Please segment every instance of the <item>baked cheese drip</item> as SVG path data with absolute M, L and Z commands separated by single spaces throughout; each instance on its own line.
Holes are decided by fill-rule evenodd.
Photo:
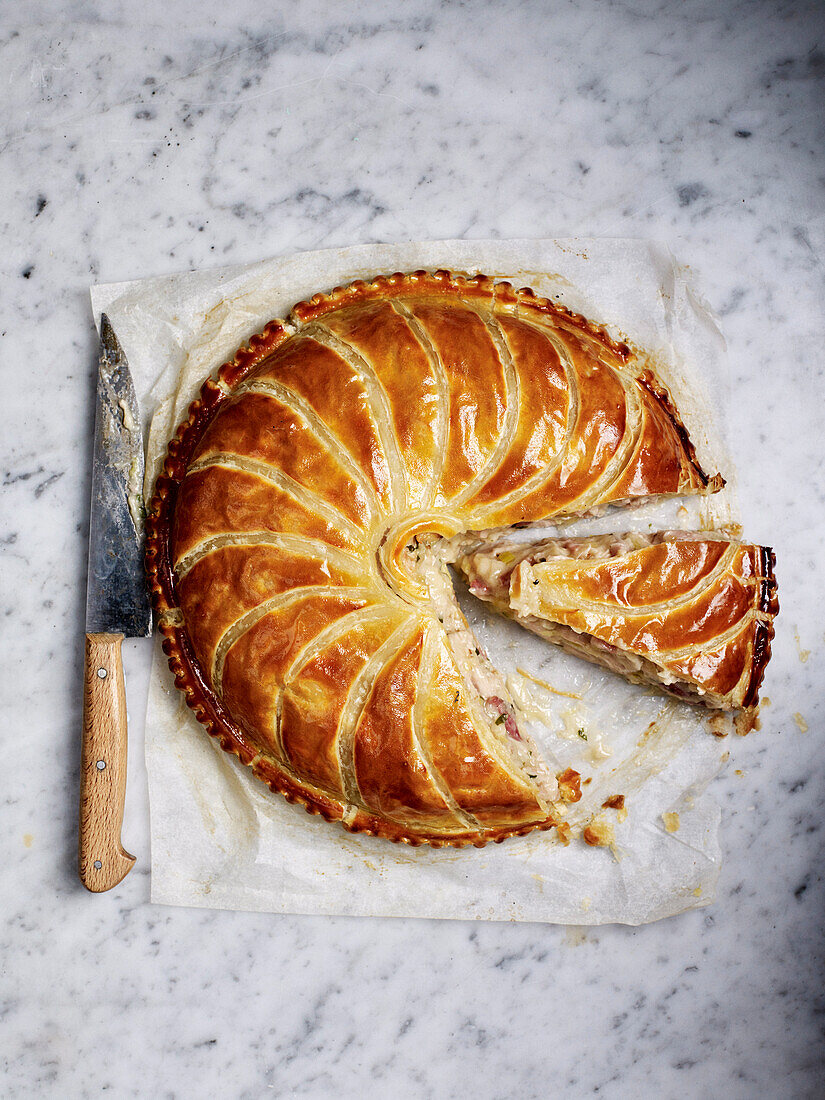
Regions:
M 458 564 L 474 593 L 512 615 L 525 627 L 563 648 L 639 682 L 651 683 L 680 697 L 724 710 L 755 705 L 773 637 L 773 619 L 778 610 L 771 549 L 738 543 L 719 533 L 666 532 L 547 540 L 534 545 L 515 545 L 506 539 L 487 545 L 481 540 L 467 549 Z
M 208 384 L 172 444 L 149 523 L 148 565 L 177 680 L 206 726 L 274 788 L 346 827 L 413 843 L 477 843 L 554 825 L 562 812 L 555 778 L 519 726 L 505 684 L 477 647 L 435 561 L 438 539 L 655 496 L 716 491 L 723 480 L 705 476 L 667 393 L 649 371 L 637 372 L 631 350 L 581 318 L 506 283 L 421 272 L 355 284 L 296 306 L 288 322 L 274 322 Z

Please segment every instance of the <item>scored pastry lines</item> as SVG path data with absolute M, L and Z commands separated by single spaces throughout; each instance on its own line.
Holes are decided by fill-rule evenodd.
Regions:
M 240 639 L 243 635 L 271 612 L 304 600 L 308 595 L 324 593 L 332 597 L 351 598 L 355 599 L 371 595 L 368 590 L 360 586 L 335 587 L 328 585 L 315 584 L 303 586 L 279 594 L 267 599 L 235 620 L 222 635 L 215 649 L 211 675 L 213 687 L 222 696 L 222 679 L 225 660 L 230 650 Z
M 313 510 L 319 515 L 332 527 L 337 526 L 347 532 L 351 540 L 360 547 L 364 548 L 364 532 L 334 506 L 325 500 L 316 492 L 303 486 L 271 463 L 227 452 L 217 452 L 197 460 L 189 465 L 186 475 L 211 468 L 218 467 L 228 468 L 256 476 L 274 485 L 292 497 L 311 514 Z
M 494 502 L 489 502 L 474 509 L 471 514 L 474 519 L 506 507 L 530 493 L 541 489 L 556 473 L 566 457 L 578 419 L 580 406 L 578 380 L 569 350 L 563 341 L 555 334 L 542 328 L 542 333 L 555 350 L 564 369 L 567 382 L 568 403 L 565 436 L 557 453 L 542 469 L 538 471 L 519 487 L 502 496 Z M 509 349 L 505 332 L 501 331 L 502 338 Z
M 274 722 L 274 729 L 270 730 L 272 738 L 268 751 L 273 749 L 278 769 L 297 787 L 308 793 L 313 792 L 327 798 L 340 799 L 340 795 L 333 792 L 323 785 L 298 772 L 286 754 L 280 738 L 280 725 L 283 693 L 279 693 L 277 712 Z M 266 766 L 271 763 L 271 755 L 258 751 L 249 761 L 249 765 L 255 774 L 273 790 L 284 793 L 285 789 L 282 783 L 273 778 Z M 359 812 L 359 807 L 353 807 L 355 814 Z M 308 808 L 301 798 L 298 802 Z M 342 814 L 342 819 L 346 820 L 346 814 Z M 296 801 L 291 797 L 288 801 Z
M 397 608 L 385 605 L 372 605 L 364 608 L 355 609 L 346 613 L 322 629 L 313 640 L 309 641 L 296 656 L 284 674 L 284 691 L 288 688 L 289 684 L 300 674 L 304 667 L 320 653 L 331 645 L 342 635 L 367 622 L 388 618 L 397 617 Z
M 253 381 L 242 383 L 233 392 L 233 396 L 248 393 L 272 397 L 283 404 L 292 412 L 304 420 L 308 429 L 337 460 L 363 491 L 373 524 L 381 514 L 381 506 L 377 492 L 360 465 L 337 434 L 329 428 L 305 399 L 298 393 L 282 383 L 271 379 L 257 379 Z
M 179 581 L 200 561 L 216 550 L 229 547 L 268 545 L 334 564 L 343 570 L 363 569 L 363 559 L 359 559 L 320 540 L 299 535 L 268 531 L 247 532 L 228 532 L 213 536 L 205 540 L 181 557 L 174 566 L 175 575 Z M 372 576 L 376 575 L 373 567 Z
M 580 507 L 583 501 L 588 505 L 609 495 L 613 487 L 626 473 L 640 452 L 644 439 L 645 418 L 647 413 L 642 390 L 637 380 L 619 371 L 613 371 L 621 382 L 625 397 L 625 429 L 619 447 L 599 479 L 594 483 L 591 493 L 586 493 L 574 503 Z
M 699 642 L 674 650 L 661 650 L 666 654 L 668 662 L 679 660 L 696 655 L 712 646 L 713 650 L 719 649 L 737 636 L 746 629 L 748 625 L 754 621 L 772 622 L 772 616 L 755 608 L 751 608 L 744 615 L 725 631 L 715 636 L 710 643 L 706 642 Z M 655 655 L 651 660 L 657 661 Z
M 556 333 L 560 332 L 584 346 L 596 359 L 603 360 L 605 353 L 609 355 L 615 365 L 624 365 L 633 354 L 625 340 L 614 337 L 603 324 L 597 325 L 578 314 L 573 313 L 562 305 L 547 298 L 539 299 L 526 287 L 516 292 L 515 301 L 511 300 L 509 291 L 505 290 L 506 284 L 497 284 L 493 291 L 497 308 L 502 308 L 530 324 Z M 543 303 L 551 309 L 536 309 Z
M 282 718 L 284 695 L 284 688 L 280 688 L 277 693 L 275 714 L 274 731 L 274 739 L 278 756 L 280 760 L 286 762 L 292 771 L 291 762 L 287 756 L 283 743 L 282 736 Z
M 340 776 L 345 797 L 348 802 L 366 807 L 358 785 L 354 762 L 354 737 L 357 726 L 378 677 L 389 662 L 396 656 L 419 623 L 419 615 L 410 615 L 398 626 L 371 656 L 352 681 L 339 719 L 336 746 Z
M 452 506 L 457 507 L 464 503 L 489 480 L 502 463 L 513 443 L 520 414 L 520 382 L 510 349 L 497 318 L 491 313 L 483 313 L 475 309 L 471 310 L 482 321 L 496 348 L 505 377 L 505 418 L 499 438 L 494 449 L 474 478 L 456 495 L 449 501 Z
M 697 580 L 692 587 L 681 595 L 659 603 L 622 607 L 609 602 L 589 599 L 582 595 L 576 594 L 575 610 L 603 612 L 606 606 L 610 607 L 611 614 L 626 618 L 652 615 L 661 610 L 668 612 L 676 610 L 700 596 L 717 581 L 720 575 L 728 571 L 736 558 L 739 548 L 738 544 L 732 543 L 712 569 L 703 577 Z M 566 559 L 557 563 L 553 561 L 552 568 L 560 578 L 566 573 L 572 573 L 581 568 L 582 563 L 573 559 Z M 600 564 L 614 560 L 609 558 L 595 560 L 594 564 Z M 635 551 L 638 555 L 644 551 Z M 635 556 L 629 553 L 628 557 Z
M 412 718 L 413 743 L 434 788 L 458 821 L 466 828 L 475 831 L 483 826 L 475 816 L 461 808 L 453 796 L 448 785 L 432 760 L 431 754 L 422 735 L 424 717 L 423 712 L 431 692 L 439 657 L 440 639 L 443 629 L 431 625 L 426 628 L 420 663 L 417 676 L 417 689 Z
M 273 727 L 270 731 L 272 738 L 272 744 L 278 764 L 278 768 L 284 772 L 292 781 L 301 786 L 311 786 L 318 790 L 322 789 L 299 775 L 286 755 L 280 737 L 280 724 L 282 700 L 282 693 L 279 693 L 276 708 L 276 712 Z M 261 763 L 265 765 L 269 762 L 266 755 L 262 752 L 257 752 L 251 760 L 249 765 L 254 771 Z M 271 784 L 269 777 L 260 776 L 267 782 Z
M 309 337 L 331 350 L 346 362 L 361 380 L 370 401 L 371 418 L 377 430 L 389 474 L 390 511 L 394 513 L 409 506 L 405 469 L 396 435 L 389 397 L 374 368 L 352 345 L 316 321 L 308 324 L 301 331 L 301 335 Z
M 430 483 L 427 488 L 427 492 L 421 503 L 422 508 L 432 503 L 441 481 L 446 460 L 449 434 L 449 387 L 446 370 L 439 352 L 426 329 L 404 301 L 395 299 L 390 304 L 394 311 L 405 319 L 409 329 L 424 351 L 430 364 L 438 391 L 436 435 L 436 454 Z
M 626 471 L 629 461 L 628 456 L 641 440 L 643 421 L 641 394 L 635 382 L 607 364 L 602 364 L 603 368 L 610 371 L 620 382 L 625 398 L 625 423 L 621 441 L 600 475 L 577 496 L 563 504 L 556 515 L 563 515 L 569 512 L 579 513 L 600 502 L 609 492 L 610 487 L 617 482 Z M 529 492 L 540 491 L 556 474 L 568 456 L 577 425 L 581 405 L 579 376 L 569 355 L 562 360 L 568 373 L 570 401 L 568 425 L 565 440 L 558 453 L 545 469 L 540 471 L 525 483 L 493 504 L 485 506 L 484 511 L 497 511 L 509 504 L 515 503 Z M 554 346 L 561 345 L 561 341 L 550 339 Z
M 664 669 L 674 662 L 681 661 L 700 654 L 711 646 L 713 651 L 720 649 L 740 635 L 754 621 L 771 623 L 773 616 L 757 607 L 752 607 L 723 632 L 714 636 L 711 642 L 700 640 L 675 649 L 666 649 L 660 642 L 657 652 L 640 654 L 646 659 Z M 738 544 L 732 543 L 721 559 L 709 574 L 683 595 L 671 601 L 631 608 L 614 608 L 615 614 L 619 617 L 626 619 L 634 617 L 641 618 L 661 610 L 668 612 L 676 610 L 700 596 L 724 573 L 728 571 L 740 549 Z M 599 612 L 604 610 L 605 605 L 582 598 L 577 598 L 577 608 Z M 737 686 L 753 675 L 753 669 L 747 666 L 737 682 Z M 759 595 L 758 584 L 755 595 Z
M 351 825 L 361 811 L 359 807 L 350 803 L 345 803 L 342 818 L 342 823 L 346 826 Z
M 278 690 L 276 705 L 276 728 L 274 732 L 281 759 L 288 760 L 282 741 L 281 732 L 281 720 L 284 696 L 292 683 L 312 660 L 345 634 L 365 623 L 385 619 L 393 616 L 393 610 L 384 605 L 372 605 L 347 612 L 323 628 L 313 639 L 309 640 L 295 656 L 283 676 L 283 684 Z
M 626 375 L 622 372 L 606 366 L 621 383 L 625 401 L 625 424 L 620 443 L 601 474 L 588 489 L 566 505 L 564 510 L 580 512 L 598 503 L 609 495 L 611 489 L 627 471 L 639 449 L 643 439 L 645 410 L 641 390 L 635 379 Z

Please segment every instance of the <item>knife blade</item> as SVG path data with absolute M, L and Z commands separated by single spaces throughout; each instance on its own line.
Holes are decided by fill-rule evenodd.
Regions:
M 144 452 L 138 404 L 128 362 L 106 314 L 101 319 L 91 499 L 87 588 L 83 720 L 80 793 L 79 872 L 82 883 L 93 893 L 111 889 L 127 875 L 136 861 L 121 845 L 126 776 L 127 720 L 121 648 L 123 638 L 147 636 L 151 633 L 151 610 L 143 563 L 144 523 L 142 490 L 144 471 Z

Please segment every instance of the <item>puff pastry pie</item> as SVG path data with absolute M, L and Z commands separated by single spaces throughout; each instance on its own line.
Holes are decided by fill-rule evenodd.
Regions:
M 492 545 L 482 542 L 466 550 L 456 564 L 468 581 L 471 591 L 530 630 L 570 652 L 617 672 L 633 682 L 650 683 L 680 697 L 718 709 L 747 708 L 756 703 L 773 636 L 773 619 L 778 610 L 772 551 L 766 547 L 737 543 L 719 532 L 669 532 L 648 535 L 635 533 L 579 538 L 556 538 L 528 546 L 504 537 Z
M 582 515 L 654 496 L 715 492 L 724 482 L 704 473 L 669 395 L 652 372 L 639 368 L 629 347 L 578 315 L 507 283 L 441 272 L 386 276 L 320 294 L 296 306 L 287 321 L 273 321 L 205 384 L 169 447 L 148 521 L 147 566 L 174 679 L 201 723 L 275 791 L 346 828 L 412 844 L 479 845 L 558 824 L 561 801 L 575 797 L 575 778 L 553 776 L 519 725 L 502 678 L 479 650 L 456 603 L 438 545 L 458 536 L 563 516 Z

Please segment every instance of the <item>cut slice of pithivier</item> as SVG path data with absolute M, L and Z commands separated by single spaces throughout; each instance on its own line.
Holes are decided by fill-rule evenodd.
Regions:
M 613 671 L 633 682 L 650 684 L 689 701 L 724 710 L 754 707 L 770 653 L 774 617 L 779 611 L 771 548 L 737 542 L 718 532 L 667 531 L 653 534 L 633 534 L 551 539 L 529 545 L 510 537 L 470 544 L 456 564 L 467 579 L 472 592 L 535 633 L 575 655 Z

